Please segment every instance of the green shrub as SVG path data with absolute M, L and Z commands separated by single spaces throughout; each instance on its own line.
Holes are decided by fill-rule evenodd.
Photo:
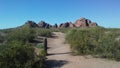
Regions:
M 59 28 L 59 31 L 63 33 L 67 33 L 70 29 L 73 29 L 71 28 Z
M 51 37 L 52 35 L 52 34 L 51 30 L 42 28 L 37 28 L 35 29 L 36 31 L 36 35 L 38 36 Z
M 6 38 L 7 38 L 8 43 L 11 41 L 15 40 L 20 41 L 24 42 L 22 43 L 30 42 L 34 39 L 35 35 L 34 30 L 30 28 L 26 27 L 12 31 L 9 33 L 8 33 Z
M 43 58 L 47 57 L 46 56 L 45 50 L 44 49 L 40 49 L 39 56 Z
M 116 37 L 117 39 L 120 35 L 120 29 L 118 30 L 119 29 L 115 30 L 115 29 L 110 30 L 112 29 L 107 29 L 100 27 L 93 27 L 95 28 L 91 28 L 87 29 L 89 28 L 85 29 L 87 28 L 79 29 L 73 29 L 71 30 L 67 33 L 66 38 L 67 42 L 71 44 L 71 49 L 74 54 L 77 54 L 80 55 L 78 54 L 82 55 L 80 54 L 84 55 L 89 54 L 100 57 L 107 58 L 111 59 L 120 60 L 120 40 L 116 40 Z
M 5 39 L 4 38 L 0 33 L 0 43 L 3 43 Z
M 38 48 L 43 49 L 44 47 L 43 43 L 40 43 L 35 46 Z
M 95 52 L 95 53 L 101 57 L 106 58 L 118 60 L 120 60 L 120 41 L 115 41 L 115 34 L 113 33 L 108 33 L 110 34 L 105 34 L 104 36 L 99 39 L 99 46 L 96 47 Z
M 31 47 L 24 45 L 25 46 L 20 46 L 19 44 L 16 46 L 9 46 L 9 48 L 7 48 L 3 49 L 3 50 L 0 54 L 0 68 L 32 68 L 32 66 L 34 62 L 33 62 L 35 57 L 34 54 L 34 49 Z
M 15 41 L 14 41 L 9 45 L 1 45 L 0 48 L 0 68 L 34 68 L 34 67 L 38 68 L 42 68 L 43 64 L 43 61 L 44 57 L 39 57 L 39 60 L 38 57 L 36 55 L 35 51 L 34 53 L 34 48 L 32 46 L 26 45 L 21 45 L 21 42 Z M 39 65 L 41 66 L 38 67 L 36 62 L 38 62 L 38 60 L 40 64 Z
M 45 36 L 50 37 L 51 35 L 51 31 L 49 30 L 44 29 L 32 28 L 25 26 L 24 27 L 8 30 L 2 31 L 6 34 L 4 38 L 6 38 L 4 39 L 8 41 L 3 45 L 2 43 L 0 46 L 0 68 L 43 68 L 45 56 L 47 56 L 43 53 L 46 52 L 41 49 L 44 49 L 42 45 L 41 47 L 42 44 L 37 45 L 38 48 L 41 48 L 40 55 L 41 56 L 37 56 L 35 52 L 34 51 L 34 47 L 30 46 L 31 45 L 30 42 L 31 44 L 34 40 L 35 36 L 39 35 L 40 34 L 41 36 Z M 0 35 L 0 42 L 2 42 L 3 38 L 4 37 Z
M 73 51 L 77 54 L 86 54 L 91 53 L 92 48 L 90 48 L 94 46 L 90 45 L 89 46 L 89 41 L 90 39 L 89 38 L 90 34 L 89 36 L 89 31 L 87 30 L 73 30 L 68 34 L 69 35 L 65 38 L 69 40 L 68 41 L 71 45 L 71 47 L 72 51 Z

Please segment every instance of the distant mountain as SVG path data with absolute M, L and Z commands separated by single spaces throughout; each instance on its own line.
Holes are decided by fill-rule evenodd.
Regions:
M 73 23 L 72 22 L 68 22 L 62 23 L 58 26 L 57 24 L 53 25 L 51 25 L 45 22 L 46 21 L 41 21 L 37 24 L 33 21 L 29 21 L 25 22 L 24 26 L 25 25 L 26 25 L 30 27 L 37 28 L 69 28 L 78 27 L 78 28 L 83 27 L 84 28 L 97 26 L 99 25 L 95 22 L 93 22 L 90 20 L 85 18 L 81 18 L 77 20 Z

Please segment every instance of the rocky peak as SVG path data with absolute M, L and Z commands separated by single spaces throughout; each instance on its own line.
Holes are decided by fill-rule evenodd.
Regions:
M 67 27 L 71 28 L 74 27 L 74 24 L 71 22 L 67 22 L 60 24 L 60 26 L 58 27 L 63 28 L 69 28 Z
M 97 26 L 97 23 L 92 24 L 94 23 L 90 21 L 92 20 L 90 20 L 85 18 L 81 18 L 81 19 L 76 20 L 75 25 L 75 27 L 90 27 Z
M 41 28 L 48 28 L 52 27 L 52 26 L 44 21 L 40 21 L 38 24 L 38 27 Z
M 24 24 L 27 25 L 30 27 L 38 27 L 38 25 L 33 21 L 28 21 Z
M 76 19 L 75 23 L 69 22 L 62 23 L 58 26 L 60 27 L 57 26 L 59 25 L 55 24 L 52 26 L 44 21 L 40 21 L 37 25 L 34 21 L 27 21 L 25 24 L 31 27 L 45 28 L 68 28 L 79 27 L 86 27 L 84 28 L 88 27 L 92 27 L 97 26 L 99 25 L 95 22 L 93 22 L 90 20 L 85 18 L 81 18 L 77 20 Z

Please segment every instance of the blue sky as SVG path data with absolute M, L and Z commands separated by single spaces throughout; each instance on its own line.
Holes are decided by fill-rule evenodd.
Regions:
M 118 28 L 120 28 L 120 0 L 0 0 L 0 29 L 6 28 L 10 28 L 22 25 L 27 21 L 30 20 L 32 20 L 38 23 L 38 22 L 42 20 L 48 23 L 52 24 L 59 23 L 57 24 L 65 22 L 70 21 L 74 23 L 75 21 L 76 20 L 82 18 L 80 17 L 84 17 L 98 23 L 98 25 L 105 27 Z

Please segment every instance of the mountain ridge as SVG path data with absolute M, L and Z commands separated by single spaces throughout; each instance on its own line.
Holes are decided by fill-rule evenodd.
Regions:
M 48 23 L 47 23 L 44 21 L 37 22 L 39 23 L 37 24 L 36 22 L 32 21 L 28 20 L 30 21 L 25 22 L 24 26 L 25 25 L 29 25 L 27 26 L 32 27 L 45 28 L 71 28 L 75 27 L 80 28 L 81 27 L 85 28 L 97 26 L 99 25 L 95 22 L 92 22 L 91 20 L 84 18 L 79 18 L 81 19 L 77 19 L 74 23 L 70 22 L 66 22 L 62 23 L 59 25 L 56 24 L 52 25 Z

